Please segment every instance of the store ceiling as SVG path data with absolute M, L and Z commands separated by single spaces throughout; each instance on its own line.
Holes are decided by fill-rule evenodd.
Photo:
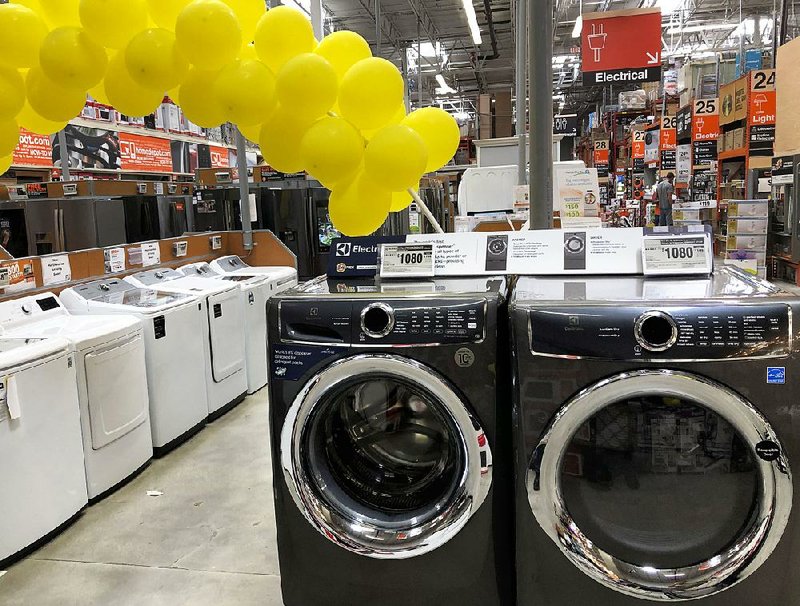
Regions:
M 333 29 L 350 29 L 359 32 L 375 47 L 380 35 L 380 55 L 401 66 L 403 54 L 410 47 L 411 67 L 409 80 L 412 100 L 416 101 L 421 87 L 423 102 L 445 101 L 456 110 L 462 105 L 471 110 L 479 93 L 513 88 L 515 56 L 515 0 L 472 0 L 482 37 L 481 45 L 473 44 L 462 0 L 380 0 L 380 32 L 376 30 L 376 0 L 323 0 L 328 16 L 327 26 Z M 666 60 L 728 49 L 731 53 L 737 51 L 741 5 L 742 19 L 762 17 L 759 24 L 767 42 L 771 41 L 771 18 L 781 0 L 555 0 L 554 31 L 554 72 L 553 91 L 565 91 L 568 96 L 596 93 L 582 90 L 580 84 L 578 48 L 579 40 L 571 36 L 579 13 L 667 5 L 678 9 L 664 14 L 664 54 Z M 417 42 L 420 38 L 423 44 L 422 68 L 421 81 L 417 82 L 415 63 Z M 441 74 L 446 84 L 457 92 L 443 95 L 436 74 Z M 750 48 L 756 38 L 751 24 L 746 36 Z M 796 23 L 792 1 L 790 23 Z M 442 51 L 437 55 L 430 45 L 439 45 Z M 537 0 L 528 0 L 529 6 L 537 7 Z

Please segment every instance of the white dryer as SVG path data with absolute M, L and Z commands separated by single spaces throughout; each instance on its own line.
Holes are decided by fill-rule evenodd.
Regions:
M 269 297 L 297 285 L 297 272 L 294 268 L 278 266 L 264 267 L 248 267 L 236 255 L 218 259 L 211 263 L 194 263 L 182 267 L 178 270 L 188 276 L 212 277 L 238 283 L 246 298 L 246 312 L 247 338 L 246 342 L 248 381 L 248 393 L 254 393 L 266 385 L 267 381 L 266 320 L 266 303 Z
M 88 504 L 75 366 L 69 342 L 63 338 L 40 339 L 15 339 L 2 337 L 0 341 L 0 373 L 2 389 L 0 395 L 0 568 L 35 548 L 73 519 Z
M 246 330 L 245 323 L 244 296 L 237 284 L 199 277 L 187 277 L 173 269 L 162 268 L 145 271 L 123 278 L 129 283 L 142 288 L 157 288 L 165 292 L 183 293 L 198 296 L 203 303 L 205 314 L 202 330 L 205 358 L 205 379 L 208 398 L 208 412 L 211 419 L 217 418 L 242 401 L 247 394 L 247 377 L 245 343 Z
M 153 455 L 152 441 L 149 420 L 144 341 L 141 321 L 133 316 L 76 316 L 69 313 L 54 294 L 46 293 L 0 303 L 0 326 L 5 336 L 42 338 L 61 337 L 69 341 L 75 354 L 88 499 L 95 501 L 144 467 Z
M 142 320 L 145 343 L 146 365 L 153 447 L 156 457 L 165 454 L 202 428 L 208 415 L 207 396 L 205 386 L 204 341 L 201 326 L 206 322 L 203 305 L 196 296 L 150 289 L 141 289 L 119 279 L 111 279 L 91 282 L 64 290 L 60 296 L 62 302 L 72 313 L 97 315 L 114 314 L 130 314 Z

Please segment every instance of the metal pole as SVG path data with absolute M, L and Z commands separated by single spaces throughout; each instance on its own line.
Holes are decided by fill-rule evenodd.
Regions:
M 382 41 L 381 36 L 381 29 L 380 25 L 381 19 L 381 0 L 375 0 L 375 14 L 376 36 L 376 51 L 375 55 L 379 57 L 381 53 L 381 45 Z
M 422 60 L 421 52 L 420 21 L 418 17 L 417 22 L 417 78 L 418 100 L 418 106 L 420 109 L 423 105 L 422 78 L 421 66 Z
M 249 197 L 249 185 L 245 138 L 237 126 L 236 131 L 237 165 L 239 176 L 240 205 L 243 233 L 243 239 L 244 249 L 248 251 L 253 250 L 253 244 L 252 221 L 250 212 Z
M 404 104 L 406 112 L 409 113 L 410 111 L 409 82 L 411 74 L 410 74 L 408 58 L 408 50 L 405 46 L 402 48 L 401 65 L 403 75 L 404 89 Z
M 70 172 L 69 157 L 66 138 L 64 129 L 58 131 L 57 136 L 59 147 L 60 159 L 62 175 L 62 181 L 71 181 Z
M 518 141 L 518 185 L 527 185 L 527 135 L 526 130 L 527 122 L 526 118 L 527 108 L 527 43 L 526 6 L 527 0 L 516 0 L 516 86 L 516 125 Z
M 313 31 L 317 40 L 321 40 L 324 36 L 322 17 L 322 11 L 321 0 L 310 0 L 310 14 Z
M 552 96 L 553 0 L 539 0 L 535 11 L 531 10 L 528 19 L 530 111 L 530 194 L 530 229 L 548 229 L 552 227 L 553 205 L 552 189 L 553 169 L 552 157 L 553 147 L 553 101 Z

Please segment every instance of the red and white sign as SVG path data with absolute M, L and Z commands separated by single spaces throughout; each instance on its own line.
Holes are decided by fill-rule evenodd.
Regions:
M 634 130 L 632 133 L 632 153 L 631 155 L 633 159 L 644 159 L 645 155 L 646 142 L 645 144 L 646 132 L 643 130 Z
M 774 125 L 776 122 L 776 100 L 775 77 L 775 70 L 757 70 L 750 73 L 750 104 L 749 113 L 751 126 L 759 126 Z
M 692 122 L 692 139 L 694 142 L 705 141 L 714 141 L 718 139 L 719 135 L 719 98 L 697 100 L 694 102 Z
M 229 150 L 227 148 L 214 146 L 209 146 L 211 162 L 211 168 L 229 168 L 230 166 Z
M 145 172 L 164 172 L 169 173 L 173 172 L 171 145 L 169 139 L 120 132 L 119 137 L 122 169 L 127 170 Z
M 677 146 L 677 125 L 676 116 L 664 116 L 661 120 L 660 148 L 662 151 L 669 150 L 676 150 Z
M 661 76 L 662 24 L 662 14 L 659 7 L 647 9 L 635 9 L 589 13 L 582 16 L 582 65 L 584 85 L 601 85 L 605 84 L 660 81 Z
M 36 134 L 24 129 L 20 129 L 19 143 L 13 153 L 13 164 L 23 166 L 52 167 L 53 163 L 52 157 L 53 153 L 53 148 L 50 136 Z

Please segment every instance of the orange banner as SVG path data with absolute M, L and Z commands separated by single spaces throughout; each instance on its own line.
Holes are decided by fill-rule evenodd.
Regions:
M 676 150 L 677 146 L 677 124 L 675 116 L 667 116 L 661 119 L 660 148 L 662 151 L 667 150 Z
M 646 132 L 642 130 L 634 130 L 632 133 L 633 140 L 632 147 L 632 159 L 643 159 L 645 156 L 646 143 L 645 142 Z
M 594 165 L 603 164 L 608 164 L 609 160 L 609 149 L 604 149 L 602 150 L 595 150 L 594 155 Z
M 750 117 L 749 122 L 751 126 L 765 125 L 774 125 L 776 122 L 776 93 L 775 84 L 776 74 L 775 70 L 757 70 L 750 73 L 749 114 Z
M 694 102 L 692 122 L 692 139 L 694 142 L 703 141 L 716 141 L 719 137 L 719 128 L 720 124 L 719 115 L 719 103 L 717 98 L 711 99 L 698 100 Z
M 122 170 L 128 170 L 146 172 L 164 172 L 169 173 L 173 171 L 171 147 L 170 140 L 162 138 L 119 132 L 121 164 Z
M 220 147 L 209 145 L 211 161 L 211 168 L 226 168 L 230 167 L 229 150 L 226 148 Z
M 51 140 L 49 136 L 36 134 L 24 129 L 20 129 L 19 143 L 13 153 L 13 165 L 47 167 L 53 166 L 52 156 L 53 148 Z

